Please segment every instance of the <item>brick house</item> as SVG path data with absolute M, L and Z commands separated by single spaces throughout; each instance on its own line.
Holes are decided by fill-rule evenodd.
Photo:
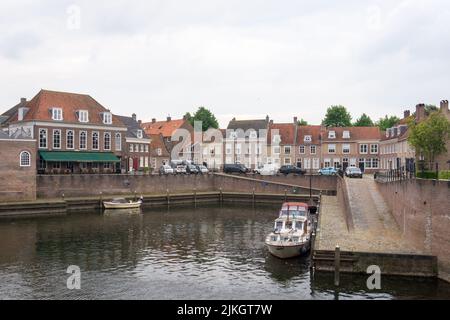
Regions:
M 142 127 L 148 136 L 161 135 L 168 151 L 171 156 L 172 152 L 177 145 L 182 142 L 181 138 L 176 141 L 172 141 L 172 138 L 175 133 L 182 133 L 185 129 L 189 136 L 184 137 L 190 141 L 184 141 L 182 150 L 178 153 L 180 158 L 183 159 L 198 161 L 200 156 L 200 150 L 197 150 L 194 145 L 194 129 L 187 119 L 183 117 L 182 119 L 172 119 L 171 117 L 167 117 L 166 121 L 157 121 L 154 117 L 151 122 L 142 123 Z
M 127 131 L 125 135 L 125 147 L 123 148 L 122 167 L 125 172 L 144 172 L 149 170 L 150 166 L 150 152 L 151 140 L 150 138 L 141 127 L 141 122 L 137 120 L 135 113 L 130 117 L 122 116 L 118 116 L 119 120 L 127 127 Z
M 149 136 L 151 142 L 150 145 L 150 166 L 155 173 L 163 164 L 168 164 L 170 160 L 170 154 L 166 147 L 162 134 L 155 134 Z
M 9 136 L 25 135 L 36 141 L 38 153 L 36 159 L 38 172 L 58 174 L 65 173 L 112 173 L 121 171 L 121 161 L 127 128 L 111 111 L 101 105 L 89 95 L 45 90 L 41 90 L 32 100 L 28 101 L 21 99 L 21 103 L 5 112 L 2 126 L 8 126 Z
M 278 166 L 289 165 L 295 165 L 296 156 L 295 151 L 298 127 L 297 123 L 297 119 L 298 118 L 294 117 L 294 123 L 275 123 L 272 121 L 270 121 L 269 126 L 269 132 L 267 138 L 268 149 L 268 154 L 267 158 L 266 163 L 272 163 Z
M 323 127 L 321 131 L 321 139 L 322 167 L 332 167 L 345 169 L 349 166 L 358 167 L 364 172 L 369 173 L 378 171 L 380 167 L 379 146 L 381 137 L 381 133 L 379 127 Z
M 234 117 L 228 124 L 225 136 L 224 147 L 225 151 L 224 156 L 224 163 L 228 164 L 239 163 L 243 164 L 247 167 L 253 169 L 265 163 L 267 156 L 267 138 L 269 126 L 269 118 L 267 115 L 266 119 L 250 120 L 236 120 Z
M 36 200 L 36 141 L 27 137 L 11 137 L 5 132 L 0 129 L 0 153 L 2 160 L 0 163 L 0 192 L 0 201 L 21 201 Z
M 296 140 L 295 151 L 296 165 L 301 168 L 308 170 L 317 170 L 321 168 L 322 159 L 321 142 L 321 125 L 308 125 L 306 126 L 299 126 L 297 130 L 297 136 Z

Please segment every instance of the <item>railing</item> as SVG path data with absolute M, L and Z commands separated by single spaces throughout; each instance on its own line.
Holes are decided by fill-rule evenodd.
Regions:
M 383 172 L 378 172 L 374 174 L 375 179 L 379 181 L 386 182 L 396 181 L 411 180 L 416 178 L 415 173 L 416 172 L 412 170 L 408 170 L 404 167 L 402 167 L 398 169 L 394 169 Z

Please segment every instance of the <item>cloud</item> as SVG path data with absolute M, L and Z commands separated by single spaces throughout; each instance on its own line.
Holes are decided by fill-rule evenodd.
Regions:
M 228 115 L 260 116 L 268 114 L 276 121 L 290 122 L 295 115 L 312 123 L 319 123 L 330 104 L 342 104 L 347 106 L 355 119 L 364 112 L 376 119 L 387 113 L 401 115 L 404 108 L 423 101 L 436 104 L 448 94 L 450 63 L 447 58 L 450 52 L 449 32 L 450 5 L 444 0 L 421 1 L 350 1 L 335 3 L 327 1 L 284 1 L 282 7 L 278 1 L 200 1 L 155 0 L 151 1 L 54 1 L 37 2 L 2 1 L 0 5 L 0 28 L 5 31 L 0 37 L 0 83 L 5 90 L 0 91 L 0 106 L 12 106 L 22 96 L 32 97 L 41 88 L 88 93 L 117 113 L 129 114 L 132 110 L 145 120 L 164 117 L 170 113 L 175 118 L 204 104 L 218 115 L 222 126 L 226 125 Z M 71 18 L 67 10 L 71 6 L 80 7 L 80 28 L 67 28 L 67 21 Z

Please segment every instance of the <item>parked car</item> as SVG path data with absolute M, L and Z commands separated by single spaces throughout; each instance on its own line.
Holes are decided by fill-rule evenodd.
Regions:
M 167 165 L 162 165 L 159 170 L 159 173 L 162 174 L 166 175 L 170 174 L 174 174 L 174 170 L 171 166 Z
M 203 165 L 196 165 L 198 172 L 202 174 L 206 174 L 210 172 L 209 171 L 207 167 Z
M 281 167 L 279 170 L 280 173 L 286 175 L 293 173 L 291 174 L 305 174 L 306 172 L 306 171 L 296 166 L 290 165 L 283 165 L 285 166 L 281 166 Z
M 270 176 L 271 175 L 275 175 L 278 171 L 278 166 L 277 166 L 273 164 L 264 164 L 264 165 L 255 169 L 255 173 L 262 175 Z
M 190 164 L 186 166 L 186 172 L 189 174 L 198 174 L 199 172 L 199 171 L 195 165 L 191 164 Z
M 324 168 L 323 168 L 318 171 L 319 175 L 337 175 L 338 171 L 333 167 L 326 167 Z
M 180 160 L 172 160 L 170 163 L 170 165 L 174 171 L 175 174 L 187 174 L 186 165 L 182 163 L 184 162 Z
M 226 173 L 241 173 L 245 174 L 246 173 L 250 170 L 244 166 L 246 165 L 240 164 L 225 164 L 223 168 L 223 172 Z
M 347 167 L 345 171 L 345 175 L 346 177 L 355 178 L 363 178 L 363 174 L 360 168 L 356 167 Z

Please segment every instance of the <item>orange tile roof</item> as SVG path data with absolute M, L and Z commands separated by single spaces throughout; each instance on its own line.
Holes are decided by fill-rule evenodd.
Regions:
M 304 138 L 305 136 L 310 135 L 312 138 L 311 144 L 318 145 L 320 144 L 321 140 L 321 126 L 319 125 L 309 125 L 305 126 L 298 126 L 297 137 L 297 144 L 303 144 L 305 143 Z
M 39 121 L 53 121 L 50 109 L 55 107 L 63 110 L 63 123 L 79 123 L 77 115 L 77 111 L 82 110 L 89 110 L 89 120 L 88 124 L 104 125 L 101 113 L 110 111 L 90 96 L 85 94 L 70 93 L 45 90 L 41 90 L 33 99 L 27 102 L 26 107 L 30 109 L 25 116 L 24 121 L 38 120 Z M 124 125 L 114 114 L 112 117 L 112 125 L 125 127 Z M 13 122 L 18 121 L 17 112 L 12 119 Z
M 379 140 L 382 138 L 382 134 L 378 126 L 373 127 L 330 127 L 322 129 L 322 141 L 347 141 L 362 140 L 360 141 L 369 140 Z M 336 131 L 336 139 L 328 139 L 328 131 Z M 348 139 L 343 138 L 343 131 L 350 131 L 350 138 Z
M 272 141 L 272 131 L 277 129 L 281 139 L 280 145 L 294 145 L 295 141 L 295 127 L 293 123 L 273 123 L 269 125 L 269 130 L 267 140 L 270 145 Z
M 180 120 L 161 121 L 142 123 L 142 127 L 148 135 L 161 134 L 165 137 L 171 137 L 174 131 L 178 129 L 184 125 L 187 120 L 183 119 L 178 119 Z

